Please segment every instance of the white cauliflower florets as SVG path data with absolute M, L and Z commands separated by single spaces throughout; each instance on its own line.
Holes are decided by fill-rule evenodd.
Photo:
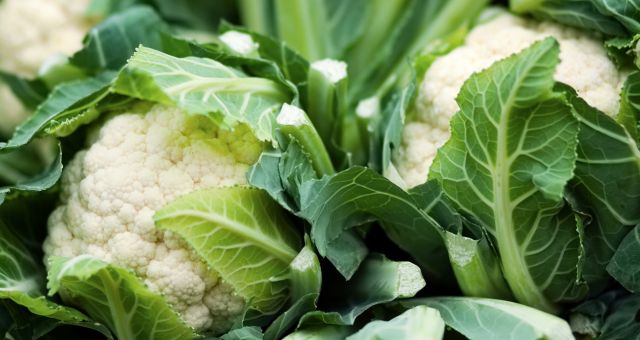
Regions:
M 560 62 L 555 73 L 555 79 L 571 86 L 591 105 L 610 115 L 616 114 L 619 106 L 619 93 L 624 81 L 625 76 L 608 57 L 602 42 L 581 31 L 549 22 L 539 22 L 525 19 L 505 13 L 473 29 L 466 38 L 464 44 L 434 62 L 426 73 L 417 100 L 417 116 L 405 124 L 402 144 L 394 158 L 399 174 L 410 188 L 426 181 L 429 168 L 438 150 L 449 138 L 449 121 L 459 108 L 455 99 L 464 82 L 475 72 L 481 71 L 497 61 L 520 51 L 537 41 L 552 35 L 560 44 Z
M 0 69 L 6 71 L 30 78 L 35 76 L 46 60 L 58 54 L 70 55 L 82 47 L 82 39 L 93 23 L 84 14 L 91 0 L 0 0 Z M 27 116 L 28 112 L 11 92 L 7 85 L 0 81 L 0 133 L 5 134 L 9 132 L 21 121 Z
M 258 157 L 263 147 L 246 126 L 239 126 L 232 132 L 218 129 L 208 118 L 188 116 L 177 109 L 155 105 L 146 114 L 126 113 L 115 116 L 104 124 L 88 149 L 78 153 L 65 169 L 62 180 L 61 204 L 49 217 L 49 235 L 44 244 L 45 255 L 75 256 L 89 254 L 103 260 L 132 269 L 155 292 L 163 295 L 188 324 L 197 330 L 225 331 L 243 310 L 244 301 L 206 265 L 182 239 L 168 231 L 159 231 L 154 228 L 153 213 L 179 196 L 199 189 L 246 184 L 245 172 Z

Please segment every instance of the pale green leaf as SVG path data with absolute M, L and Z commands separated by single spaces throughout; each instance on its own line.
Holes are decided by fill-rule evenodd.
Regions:
M 286 275 L 289 270 L 289 264 L 294 260 L 300 247 L 300 239 L 291 222 L 277 204 L 263 191 L 246 187 L 208 189 L 192 193 L 177 199 L 160 210 L 155 214 L 156 228 L 173 231 L 187 241 L 208 264 L 214 270 L 257 310 L 266 314 L 275 313 L 285 302 L 289 293 L 289 283 Z
M 423 305 L 437 309 L 447 325 L 471 340 L 535 340 L 541 339 L 556 340 L 565 340 L 574 338 L 567 322 L 560 318 L 530 307 L 507 301 L 482 298 L 454 297 L 435 297 L 431 298 L 414 299 L 397 303 L 406 308 Z
M 291 99 L 288 89 L 269 79 L 247 76 L 242 72 L 224 65 L 212 59 L 193 57 L 178 58 L 146 47 L 139 47 L 126 66 L 121 72 L 113 86 L 113 90 L 118 93 L 141 99 L 159 102 L 168 105 L 174 105 L 191 114 L 207 115 L 224 127 L 231 128 L 239 123 L 244 123 L 252 128 L 257 138 L 272 141 L 275 127 L 275 116 L 283 103 Z
M 83 255 L 73 258 L 51 257 L 48 278 L 48 288 L 51 295 L 59 293 L 65 302 L 82 309 L 95 320 L 108 326 L 118 339 L 124 340 L 143 339 L 189 339 L 195 337 L 192 329 L 187 326 L 176 312 L 172 310 L 163 297 L 150 291 L 139 278 L 129 271 L 123 268 L 117 267 L 87 255 Z
M 388 321 L 374 321 L 368 324 L 358 332 L 346 338 L 348 340 L 371 340 L 394 339 L 419 340 L 439 340 L 443 338 L 445 328 L 445 324 L 438 310 L 424 306 L 417 306 Z

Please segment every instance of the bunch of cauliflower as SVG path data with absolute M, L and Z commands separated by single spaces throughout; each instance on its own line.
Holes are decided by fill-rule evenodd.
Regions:
M 0 70 L 20 75 L 29 78 L 36 76 L 39 70 L 47 61 L 60 55 L 69 55 L 82 48 L 82 38 L 92 25 L 93 20 L 84 15 L 91 0 L 0 0 Z M 0 81 L 0 134 L 6 134 L 25 118 L 28 113 L 8 87 Z
M 229 328 L 234 320 L 242 313 L 245 303 L 182 239 L 168 231 L 159 231 L 154 228 L 153 214 L 176 197 L 199 189 L 246 184 L 245 172 L 257 159 L 263 147 L 247 127 L 239 126 L 233 131 L 220 130 L 205 116 L 190 116 L 175 108 L 145 103 L 133 108 L 130 112 L 118 114 L 104 123 L 97 133 L 90 137 L 88 149 L 77 153 L 63 173 L 60 205 L 51 215 L 48 223 L 49 235 L 44 244 L 45 256 L 56 255 L 70 257 L 86 254 L 117 265 L 132 269 L 154 293 L 161 294 L 188 325 L 199 331 L 223 332 Z
M 481 71 L 497 61 L 520 51 L 537 41 L 549 36 L 554 37 L 560 44 L 560 63 L 556 69 L 555 80 L 571 85 L 587 103 L 610 115 L 615 115 L 619 107 L 619 94 L 626 76 L 624 72 L 618 70 L 615 65 L 608 57 L 602 42 L 584 32 L 549 22 L 539 22 L 518 17 L 505 13 L 500 13 L 495 17 L 473 29 L 468 35 L 463 45 L 436 60 L 425 74 L 417 100 L 417 115 L 405 124 L 403 135 L 403 141 L 393 161 L 408 188 L 426 182 L 429 169 L 438 149 L 447 141 L 450 135 L 449 122 L 452 117 L 459 109 L 455 99 L 464 82 L 475 72 Z

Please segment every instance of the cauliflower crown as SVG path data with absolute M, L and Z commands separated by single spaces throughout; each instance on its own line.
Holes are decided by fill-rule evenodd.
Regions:
M 91 21 L 84 15 L 90 0 L 0 0 L 0 69 L 31 78 L 35 76 L 42 65 L 50 58 L 58 54 L 70 55 L 82 47 L 83 37 L 92 25 Z M 8 134 L 28 115 L 28 111 L 13 94 L 7 85 L 0 81 L 0 134 Z
M 91 21 L 84 14 L 91 0 L 1 0 L 0 5 L 0 68 L 26 76 L 34 76 L 42 64 L 52 55 L 60 53 L 67 55 L 73 53 L 81 48 L 83 37 L 92 25 Z
M 220 130 L 205 116 L 189 116 L 178 109 L 155 105 L 146 113 L 127 112 L 117 115 L 107 121 L 93 138 L 88 149 L 78 152 L 65 169 L 62 180 L 61 204 L 51 215 L 48 223 L 49 235 L 44 244 L 45 256 L 56 255 L 70 257 L 88 254 L 105 261 L 131 269 L 144 281 L 151 290 L 164 296 L 168 303 L 180 314 L 187 324 L 197 330 L 225 331 L 243 310 L 245 301 L 196 255 L 188 244 L 171 232 L 155 230 L 153 219 L 154 212 L 179 196 L 199 189 L 246 184 L 245 172 L 258 157 L 263 147 L 247 127 L 239 126 L 233 131 Z
M 481 71 L 497 61 L 520 51 L 537 41 L 549 36 L 554 37 L 560 44 L 560 62 L 555 73 L 555 80 L 571 85 L 587 103 L 610 115 L 616 114 L 619 107 L 619 93 L 625 79 L 625 74 L 617 69 L 614 63 L 608 58 L 607 53 L 601 42 L 584 32 L 557 24 L 524 19 L 504 12 L 487 22 L 476 27 L 467 36 L 464 44 L 434 62 L 428 70 L 421 85 L 416 105 L 418 114 L 406 123 L 403 133 L 403 141 L 394 158 L 399 173 L 409 188 L 421 184 L 427 179 L 428 170 L 438 150 L 449 138 L 449 121 L 459 109 L 455 99 L 464 82 L 475 72 Z

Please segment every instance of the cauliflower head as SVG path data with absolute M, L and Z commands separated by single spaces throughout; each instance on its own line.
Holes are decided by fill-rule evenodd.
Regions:
M 0 0 L 0 69 L 31 78 L 35 76 L 42 65 L 50 58 L 58 54 L 69 55 L 82 48 L 82 41 L 85 34 L 94 23 L 84 15 L 91 0 Z M 7 134 L 28 115 L 28 111 L 17 99 L 6 84 L 0 82 L 0 134 Z
M 449 138 L 449 121 L 459 108 L 455 99 L 464 82 L 475 72 L 481 71 L 498 61 L 522 50 L 538 40 L 552 35 L 560 44 L 560 62 L 555 73 L 555 79 L 570 85 L 591 105 L 610 115 L 616 114 L 619 106 L 619 93 L 626 77 L 608 57 L 602 42 L 584 32 L 554 23 L 529 20 L 506 13 L 502 13 L 489 21 L 476 27 L 468 34 L 463 45 L 436 60 L 427 71 L 422 82 L 416 104 L 417 114 L 406 123 L 403 133 L 402 144 L 394 156 L 394 162 L 400 175 L 406 184 L 411 187 L 421 184 L 427 179 L 428 171 L 437 151 Z
M 245 172 L 256 161 L 264 145 L 256 139 L 247 127 L 239 126 L 233 131 L 218 129 L 207 117 L 186 115 L 178 109 L 157 105 L 149 108 L 143 104 L 131 112 L 119 114 L 108 120 L 91 139 L 88 149 L 78 152 L 65 169 L 61 184 L 61 203 L 51 214 L 48 223 L 49 235 L 43 246 L 46 257 L 53 255 L 71 257 L 88 254 L 105 261 L 131 269 L 154 292 L 162 295 L 188 325 L 199 331 L 224 332 L 243 311 L 245 301 L 195 254 L 188 244 L 171 232 L 155 230 L 153 218 L 154 212 L 179 196 L 199 189 L 246 184 Z

